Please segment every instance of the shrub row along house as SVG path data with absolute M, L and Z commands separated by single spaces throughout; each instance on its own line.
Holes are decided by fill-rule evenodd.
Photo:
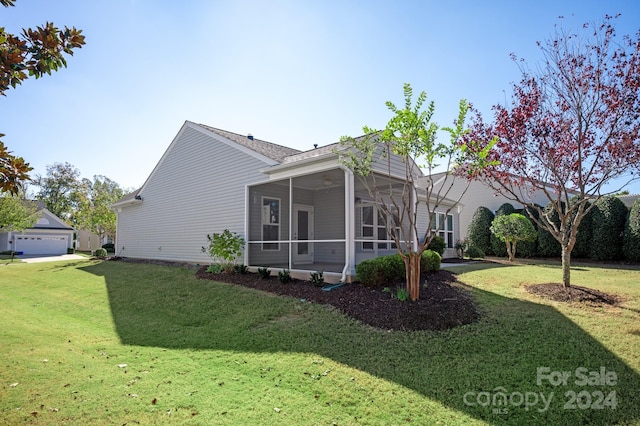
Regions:
M 254 138 L 186 121 L 142 187 L 111 206 L 117 213 L 116 254 L 125 257 L 209 264 L 210 258 L 200 250 L 207 244 L 206 235 L 227 229 L 242 236 L 246 242 L 242 262 L 252 268 L 265 267 L 290 270 L 303 278 L 309 278 L 309 271 L 323 271 L 327 282 L 350 281 L 355 277 L 355 266 L 364 259 L 396 253 L 397 249 L 387 232 L 387 226 L 397 226 L 397 218 L 384 218 L 358 177 L 340 163 L 338 152 L 342 147 L 336 143 L 303 152 Z M 450 207 L 454 204 L 445 200 L 436 210 L 435 220 L 440 234 L 448 244 L 445 256 L 455 256 L 454 244 L 459 238 L 459 211 Z M 400 158 L 392 154 L 388 159 L 392 166 L 389 174 L 387 160 L 380 160 L 374 167 L 378 184 L 383 182 L 386 188 L 400 187 L 405 178 L 405 169 Z M 429 224 L 428 211 L 419 212 L 419 223 L 424 230 Z

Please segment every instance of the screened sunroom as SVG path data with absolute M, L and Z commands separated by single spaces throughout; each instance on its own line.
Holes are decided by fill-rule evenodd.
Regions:
M 278 270 L 287 269 L 303 278 L 308 278 L 310 272 L 322 271 L 327 281 L 351 280 L 355 273 L 355 266 L 364 259 L 396 253 L 397 248 L 388 231 L 389 226 L 397 226 L 400 222 L 397 214 L 385 219 L 380 209 L 371 199 L 363 183 L 349 171 L 338 167 L 304 175 L 285 178 L 248 186 L 246 227 L 247 231 L 246 264 L 253 268 L 266 267 Z M 403 182 L 397 181 L 394 185 L 401 186 Z

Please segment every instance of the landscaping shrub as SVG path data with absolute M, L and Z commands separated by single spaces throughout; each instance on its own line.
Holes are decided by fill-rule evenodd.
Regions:
M 104 248 L 100 248 L 95 250 L 95 257 L 102 258 L 106 258 L 107 256 L 107 252 Z
M 592 211 L 592 238 L 590 250 L 591 258 L 595 260 L 617 260 L 622 259 L 623 238 L 628 211 L 623 202 L 618 198 L 614 196 L 608 196 L 600 199 Z
M 538 255 L 544 257 L 561 257 L 561 245 L 546 229 L 542 228 L 538 228 L 538 234 L 537 238 L 538 242 Z M 559 219 L 558 214 L 554 211 L 551 215 L 553 222 L 559 225 Z M 545 213 L 551 210 L 552 207 L 549 203 L 543 210 Z
M 271 273 L 271 271 L 266 267 L 262 268 L 258 268 L 258 275 L 259 275 L 261 279 L 266 279 L 270 277 Z
M 640 262 L 640 199 L 637 199 L 632 206 L 625 226 L 624 241 L 623 250 L 625 259 L 635 262 Z
M 362 285 L 374 287 L 382 286 L 390 282 L 397 282 L 405 280 L 405 269 L 404 262 L 399 254 L 395 254 L 388 256 L 383 256 L 364 260 L 356 266 L 356 275 L 358 280 Z
M 485 252 L 484 254 L 483 250 L 476 246 L 472 245 L 470 245 L 467 249 L 465 253 L 466 256 L 473 259 L 478 258 L 484 258 L 485 256 Z
M 510 261 L 513 261 L 517 253 L 517 246 L 518 242 L 529 241 L 533 241 L 537 238 L 537 233 L 530 220 L 524 215 L 517 213 L 498 215 L 494 220 L 491 227 L 491 232 L 505 244 Z
M 441 256 L 443 255 L 445 250 L 446 246 L 444 238 L 440 237 L 439 235 L 435 235 L 433 239 L 427 247 L 428 250 L 431 250 L 436 252 Z
M 107 252 L 111 253 L 115 253 L 115 247 L 113 243 L 108 243 L 103 245 L 102 244 L 102 249 L 103 248 L 108 251 Z
M 533 219 L 533 217 L 538 218 L 539 216 L 538 212 L 535 209 L 530 212 L 526 209 L 523 209 L 517 212 L 521 213 L 524 216 L 531 221 L 535 231 L 535 238 L 531 241 L 522 241 L 518 243 L 518 257 L 529 258 L 538 256 L 538 243 L 537 239 L 538 235 L 538 227 L 536 223 Z
M 507 257 L 507 252 L 505 243 L 498 238 L 495 234 L 491 233 L 490 237 L 491 245 L 491 251 L 494 256 Z M 493 220 L 498 217 L 502 215 L 508 215 L 514 213 L 515 209 L 512 204 L 508 203 L 503 203 L 498 209 Z
M 75 253 L 75 249 L 73 248 L 67 248 L 67 254 L 73 254 Z
M 248 266 L 243 264 L 238 264 L 234 265 L 233 269 L 236 274 L 246 274 L 248 271 Z
M 484 253 L 491 254 L 491 236 L 490 227 L 495 215 L 487 208 L 482 206 L 477 209 L 472 218 L 468 228 L 468 235 L 469 245 L 481 249 Z
M 310 281 L 313 285 L 317 287 L 321 287 L 323 285 L 324 281 L 323 272 L 321 271 L 318 271 L 310 273 Z
M 206 234 L 208 235 L 206 237 L 209 243 L 208 247 L 201 247 L 201 251 L 208 254 L 214 262 L 220 263 L 224 265 L 224 269 L 229 272 L 234 270 L 234 260 L 241 255 L 246 241 L 236 233 L 226 229 L 221 233 Z
M 435 272 L 440 270 L 442 257 L 438 252 L 431 250 L 427 250 L 422 253 L 421 260 L 421 272 L 424 273 L 431 272 Z
M 592 238 L 592 229 L 593 227 L 592 223 L 593 209 L 583 217 L 583 218 L 579 226 L 575 244 L 572 253 L 572 257 L 579 258 L 588 258 L 590 255 L 590 250 Z M 575 197 L 570 200 L 573 202 L 577 201 L 577 197 Z M 592 203 L 587 203 L 585 209 L 589 207 Z
M 285 269 L 286 270 L 279 271 L 278 276 L 279 282 L 283 284 L 286 284 L 291 282 L 292 278 L 290 274 L 290 271 Z

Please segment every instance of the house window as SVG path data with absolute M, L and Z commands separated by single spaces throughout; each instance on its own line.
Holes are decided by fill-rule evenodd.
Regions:
M 387 228 L 394 227 L 399 234 L 400 230 L 399 226 L 399 216 L 397 211 L 385 221 L 383 210 L 376 206 L 372 205 L 364 205 L 360 207 L 361 211 L 361 230 L 363 239 L 379 240 L 375 245 L 380 250 L 385 250 L 396 249 L 397 247 Z M 374 251 L 374 242 L 361 242 L 362 250 L 367 251 Z M 386 240 L 390 242 L 381 242 L 380 240 Z
M 449 214 L 439 213 L 432 213 L 431 216 L 432 231 L 436 232 L 440 237 L 444 239 L 447 248 L 454 248 L 453 237 L 453 215 Z
M 262 197 L 262 241 L 280 241 L 280 218 L 281 214 L 280 203 L 280 199 Z M 281 249 L 279 243 L 262 243 L 262 250 L 269 251 Z

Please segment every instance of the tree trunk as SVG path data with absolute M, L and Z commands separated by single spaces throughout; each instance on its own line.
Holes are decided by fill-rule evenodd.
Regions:
M 563 282 L 563 287 L 568 288 L 571 286 L 570 281 L 570 272 L 571 256 L 571 252 L 569 248 L 563 244 L 562 247 L 562 262 Z
M 513 258 L 511 244 L 508 238 L 506 239 L 505 240 L 506 248 L 508 256 L 509 261 L 513 261 Z
M 405 262 L 406 270 L 406 277 L 407 291 L 412 301 L 416 301 L 419 297 L 420 289 L 420 280 L 421 276 L 420 271 L 420 253 L 414 252 L 408 252 L 408 262 Z

